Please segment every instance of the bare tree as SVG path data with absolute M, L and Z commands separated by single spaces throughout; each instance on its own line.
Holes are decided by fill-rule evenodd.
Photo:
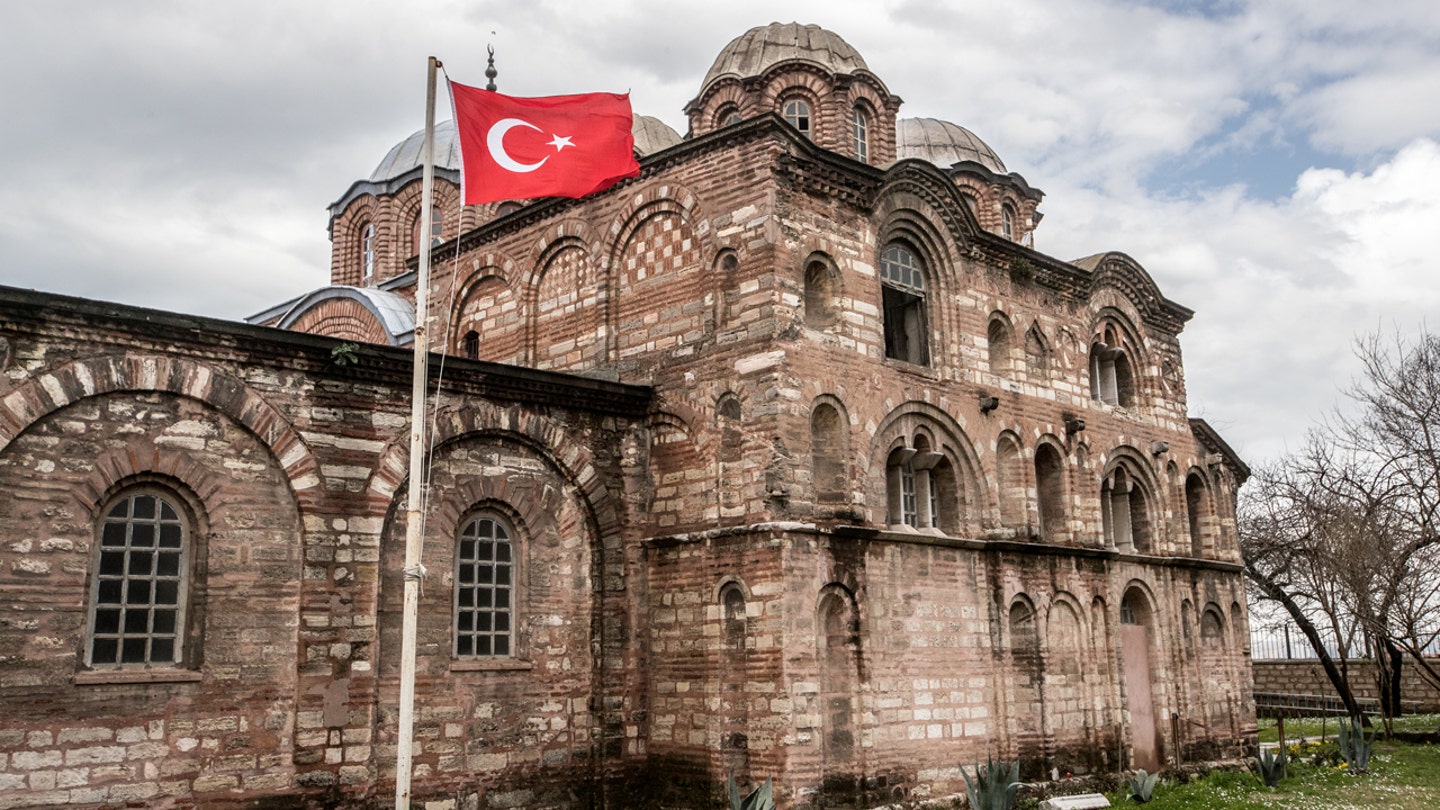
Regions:
M 1440 688 L 1440 674 L 1422 653 L 1440 634 L 1440 571 L 1436 567 L 1440 520 L 1440 337 L 1423 330 L 1418 338 L 1366 336 L 1356 342 L 1363 373 L 1347 392 L 1353 408 L 1337 413 L 1309 433 L 1304 448 L 1259 473 L 1244 503 L 1242 546 L 1247 572 L 1262 598 L 1280 604 L 1308 638 L 1351 715 L 1359 714 L 1347 678 L 1348 649 L 1342 644 L 1338 663 L 1323 649 L 1315 623 L 1325 623 L 1342 640 L 1357 631 L 1379 666 L 1382 715 L 1388 720 L 1399 708 L 1399 669 L 1402 653 L 1412 657 L 1422 677 Z

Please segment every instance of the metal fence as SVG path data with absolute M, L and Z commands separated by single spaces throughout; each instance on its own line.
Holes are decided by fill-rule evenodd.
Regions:
M 1317 659 L 1318 655 L 1305 635 L 1296 627 L 1287 625 L 1252 628 L 1250 643 L 1253 660 L 1303 659 Z M 1326 651 L 1331 657 L 1340 658 L 1340 645 L 1332 631 L 1317 628 Z M 1348 658 L 1370 658 L 1362 642 L 1355 640 L 1348 645 Z M 1435 639 L 1423 650 L 1426 656 L 1440 656 L 1440 639 Z

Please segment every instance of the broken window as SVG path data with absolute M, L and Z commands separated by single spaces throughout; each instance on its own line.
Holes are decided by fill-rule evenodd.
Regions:
M 798 98 L 791 98 L 783 103 L 783 116 L 787 123 L 796 129 L 807 138 L 813 139 L 811 124 L 811 108 L 806 100 Z
M 892 243 L 881 255 L 881 265 L 885 350 L 886 357 L 920 365 L 929 364 L 928 352 L 925 275 L 923 263 L 907 246 Z

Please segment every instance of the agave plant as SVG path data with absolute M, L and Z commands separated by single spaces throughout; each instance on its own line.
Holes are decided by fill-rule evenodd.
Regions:
M 1341 754 L 1348 765 L 1351 773 L 1356 774 L 1368 773 L 1376 733 L 1372 730 L 1367 734 L 1363 726 L 1363 718 L 1352 718 L 1347 721 L 1342 720 L 1339 724 L 1339 746 Z
M 746 796 L 742 798 L 733 774 L 728 777 L 728 793 L 731 810 L 775 810 L 776 806 L 773 797 L 772 779 L 767 777 L 766 782 Z
M 1287 762 L 1284 749 L 1263 749 L 1257 759 L 1257 768 L 1262 782 L 1268 787 L 1276 787 L 1280 781 L 1287 776 Z
M 1159 773 L 1152 774 L 1143 769 L 1138 769 L 1135 774 L 1125 778 L 1129 791 L 1129 798 L 1138 803 L 1147 803 L 1152 800 L 1154 791 L 1159 781 Z
M 1020 783 L 1019 778 L 1019 762 L 997 762 L 987 755 L 987 763 L 983 768 L 977 764 L 976 774 L 973 780 L 962 765 L 961 772 L 967 786 L 967 793 L 971 810 L 1012 810 Z

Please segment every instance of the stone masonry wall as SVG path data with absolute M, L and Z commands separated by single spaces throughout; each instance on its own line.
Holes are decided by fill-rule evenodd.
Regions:
M 2 289 L 0 376 L 0 523 L 9 532 L 0 548 L 0 643 L 7 652 L 0 687 L 0 808 L 55 804 L 231 807 L 270 797 L 292 806 L 337 806 L 384 794 L 393 776 L 394 668 L 400 645 L 390 629 L 400 583 L 380 549 L 396 549 L 406 467 L 409 353 L 365 346 L 353 364 L 331 362 L 332 340 Z M 647 390 L 451 361 L 438 439 L 443 497 L 432 500 L 425 559 L 432 568 L 424 611 L 415 795 L 485 796 L 488 804 L 523 801 L 537 771 L 565 795 L 626 764 L 592 747 L 594 673 L 611 670 L 594 657 L 622 649 L 592 640 L 603 621 L 598 595 L 626 589 L 619 531 L 627 504 L 618 451 L 642 432 Z M 116 493 L 161 492 L 184 513 L 192 561 L 181 663 L 140 667 L 90 666 L 87 637 L 97 526 Z M 521 655 L 499 668 L 466 667 L 449 653 L 451 554 L 461 519 L 487 505 L 512 519 L 522 551 Z
M 1265 694 L 1334 696 L 1334 689 L 1318 661 L 1303 659 L 1253 660 L 1255 692 Z M 1414 663 L 1407 658 L 1402 666 L 1401 700 L 1407 711 L 1430 713 L 1440 712 L 1440 692 L 1420 678 Z M 1348 662 L 1348 681 L 1356 697 L 1365 700 L 1378 700 L 1379 694 L 1376 666 L 1372 660 L 1362 659 Z M 1440 659 L 1431 659 L 1431 666 L 1440 666 Z

